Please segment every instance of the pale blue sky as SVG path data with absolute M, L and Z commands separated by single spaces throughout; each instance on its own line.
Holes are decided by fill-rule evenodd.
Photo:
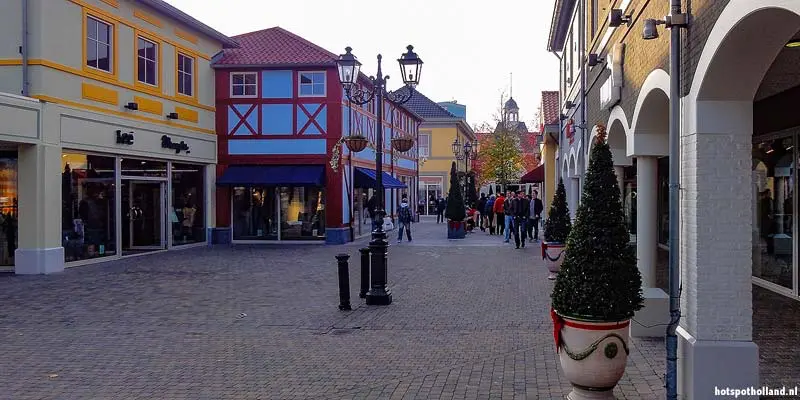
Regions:
M 227 35 L 234 35 L 276 26 L 280 26 L 336 54 L 342 53 L 348 44 L 363 64 L 362 70 L 369 75 L 374 74 L 377 64 L 375 56 L 380 52 L 384 57 L 384 72 L 390 75 L 390 89 L 402 84 L 396 60 L 411 43 L 424 63 L 419 90 L 434 101 L 456 100 L 467 107 L 467 119 L 470 125 L 486 121 L 491 122 L 499 107 L 501 92 L 509 93 L 509 74 L 513 72 L 513 95 L 520 107 L 520 119 L 529 123 L 533 120 L 543 90 L 558 90 L 558 63 L 556 57 L 545 50 L 553 4 L 553 0 L 505 0 L 483 1 L 407 0 L 403 1 L 369 0 L 166 0 L 171 4 Z

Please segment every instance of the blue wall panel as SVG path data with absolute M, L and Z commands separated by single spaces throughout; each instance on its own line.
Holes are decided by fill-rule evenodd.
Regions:
M 326 133 L 327 127 L 327 108 L 325 104 L 304 104 L 297 106 L 297 125 L 298 133 L 305 134 L 321 134 Z M 310 118 L 309 115 L 314 116 L 315 112 L 317 115 L 313 118 L 317 125 L 313 123 L 308 124 Z M 323 129 L 321 130 L 316 126 L 318 125 Z M 302 107 L 306 108 L 304 111 Z
M 250 135 L 254 133 L 246 124 L 242 123 L 238 128 L 234 129 L 241 120 L 241 119 L 236 113 L 237 112 L 241 115 L 247 115 L 246 120 L 249 125 L 254 129 L 258 129 L 258 114 L 256 109 L 252 110 L 248 116 L 247 112 L 254 106 L 250 104 L 235 104 L 228 107 L 228 133 L 231 133 L 235 135 Z M 236 112 L 234 110 L 235 107 Z
M 286 135 L 291 135 L 293 132 L 293 125 L 292 104 L 262 104 L 262 120 L 261 133 L 267 135 L 275 134 Z
M 414 161 L 406 159 L 399 159 L 395 161 L 395 165 L 404 168 L 415 170 L 416 168 L 416 164 Z
M 228 153 L 231 155 L 307 155 L 326 154 L 326 139 L 261 139 L 239 140 L 234 139 L 228 141 Z
M 279 70 L 277 71 L 262 71 L 262 98 L 293 98 L 293 93 L 292 70 Z

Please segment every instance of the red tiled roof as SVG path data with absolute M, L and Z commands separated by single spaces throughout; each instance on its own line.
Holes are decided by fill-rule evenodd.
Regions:
M 542 115 L 543 123 L 547 125 L 556 124 L 558 123 L 560 114 L 559 109 L 559 91 L 542 91 Z
M 225 49 L 221 57 L 214 63 L 214 67 L 237 66 L 333 66 L 338 58 L 336 54 L 314 44 L 299 36 L 279 27 L 274 27 L 258 31 L 243 34 L 233 37 L 239 44 L 241 48 L 231 49 Z

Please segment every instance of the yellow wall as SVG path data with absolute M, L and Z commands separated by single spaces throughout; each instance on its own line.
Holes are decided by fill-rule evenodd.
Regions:
M 542 159 L 545 166 L 544 187 L 544 194 L 542 195 L 542 199 L 545 210 L 545 215 L 547 215 L 557 186 L 557 183 L 555 179 L 555 172 L 557 167 L 555 157 L 558 147 L 555 143 L 547 142 L 542 147 Z
M 420 167 L 420 176 L 443 176 L 443 190 L 446 194 L 449 190 L 449 174 L 452 162 L 456 160 L 452 151 L 452 144 L 458 134 L 461 143 L 474 140 L 455 123 L 447 125 L 432 125 L 423 123 L 419 128 L 420 134 L 431 134 L 431 141 L 430 156 Z M 464 168 L 464 160 L 457 162 L 458 170 L 463 172 Z

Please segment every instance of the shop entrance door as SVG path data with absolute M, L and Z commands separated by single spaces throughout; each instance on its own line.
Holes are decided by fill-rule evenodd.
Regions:
M 122 232 L 123 256 L 145 252 L 165 249 L 166 245 L 165 237 L 166 215 L 165 209 L 166 201 L 165 181 L 148 181 L 122 180 Z

